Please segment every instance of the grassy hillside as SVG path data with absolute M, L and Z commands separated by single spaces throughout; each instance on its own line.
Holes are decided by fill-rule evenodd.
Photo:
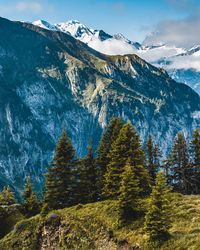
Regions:
M 0 250 L 6 250 L 13 249 L 17 250 L 48 249 L 97 249 L 107 250 L 122 249 L 155 249 L 172 250 L 177 249 L 184 250 L 196 250 L 200 249 L 200 240 L 199 236 L 200 230 L 200 196 L 178 196 L 174 204 L 173 214 L 174 214 L 172 226 L 170 230 L 171 238 L 158 247 L 151 247 L 146 244 L 147 235 L 144 234 L 143 227 L 144 218 L 142 215 L 132 221 L 127 226 L 119 228 L 118 223 L 118 205 L 116 201 L 108 201 L 85 205 L 78 205 L 74 207 L 66 209 L 54 211 L 50 213 L 45 217 L 38 216 L 19 222 L 11 232 L 0 241 Z M 148 204 L 145 200 L 142 205 L 144 210 L 148 208 Z

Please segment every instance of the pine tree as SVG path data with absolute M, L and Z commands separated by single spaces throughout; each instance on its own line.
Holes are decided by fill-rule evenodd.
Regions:
M 157 173 L 160 166 L 160 158 L 162 157 L 162 153 L 158 144 L 155 144 L 154 147 L 153 155 L 154 157 L 154 163 L 156 166 L 156 167 Z
M 130 155 L 131 163 L 134 168 L 135 174 L 139 182 L 139 186 L 141 190 L 141 195 L 145 195 L 149 194 L 150 190 L 150 186 L 151 182 L 150 181 L 150 177 L 148 171 L 145 167 L 145 154 L 142 148 L 139 136 L 136 131 L 134 127 L 132 125 L 134 133 L 131 142 Z
M 200 169 L 200 130 L 198 129 L 196 129 L 193 134 L 193 138 L 191 142 L 191 147 L 193 159 L 193 164 L 195 167 L 199 167 Z
M 130 151 L 132 138 L 134 132 L 131 125 L 130 124 L 126 124 L 121 129 L 117 139 L 116 140 L 113 144 L 109 156 L 110 162 L 107 167 L 107 171 L 105 174 L 104 195 L 108 198 L 117 198 L 119 194 L 120 183 L 121 179 L 121 175 L 125 166 L 126 162 L 130 156 Z
M 191 185 L 190 180 L 190 166 L 189 157 L 188 146 L 185 138 L 183 134 L 182 133 L 178 133 L 175 139 L 172 151 L 171 158 L 171 163 L 172 165 L 170 171 L 172 175 L 172 179 L 176 189 L 184 193 L 188 193 L 190 189 Z
M 160 165 L 160 161 L 159 159 L 161 156 L 160 150 L 157 144 L 155 146 L 153 140 L 151 135 L 150 134 L 147 140 L 146 148 L 147 162 L 147 168 L 149 172 L 152 183 L 154 183 L 156 178 L 156 175 L 158 171 Z
M 67 135 L 66 131 L 64 129 L 57 145 L 52 164 L 46 176 L 45 190 L 45 194 L 44 201 L 50 209 L 54 209 L 63 208 L 71 205 L 72 201 L 72 196 L 71 198 L 72 192 L 72 166 L 75 153 L 71 142 Z
M 128 123 L 124 125 L 120 131 L 119 136 L 113 144 L 109 156 L 110 161 L 107 168 L 107 172 L 105 173 L 104 192 L 105 197 L 110 198 L 116 199 L 119 195 L 120 183 L 121 179 L 121 175 L 123 172 L 126 163 L 129 158 L 131 159 L 131 163 L 135 170 L 135 173 L 139 181 L 140 186 L 143 190 L 147 188 L 148 184 L 148 174 L 146 170 L 145 172 L 144 165 L 144 153 L 141 148 L 140 141 L 135 129 L 129 121 Z
M 156 183 L 152 190 L 152 192 L 150 198 L 149 208 L 147 213 L 145 217 L 145 230 L 148 235 L 149 235 L 151 241 L 152 240 L 160 240 L 168 236 L 168 229 L 169 231 L 171 221 L 170 220 L 171 215 L 170 200 L 170 196 L 169 194 L 171 190 L 168 185 L 167 187 L 165 176 L 161 172 L 157 174 Z
M 163 162 L 162 169 L 165 176 L 168 184 L 173 184 L 174 180 L 173 181 L 173 176 L 171 170 L 173 163 L 173 159 L 172 154 L 169 154 L 165 160 Z
M 152 182 L 154 182 L 156 177 L 156 171 L 154 163 L 154 147 L 153 140 L 151 136 L 151 134 L 148 138 L 147 143 L 147 166 Z
M 139 182 L 136 177 L 134 172 L 134 168 L 131 164 L 131 162 L 130 158 L 129 158 L 124 168 L 124 170 L 121 177 L 120 190 L 119 200 L 120 210 L 120 218 L 122 223 L 127 221 L 127 219 L 135 215 L 138 209 L 138 200 L 140 192 L 139 183 Z
M 76 196 L 78 197 L 79 195 L 79 203 L 88 203 L 95 202 L 97 199 L 97 191 L 98 193 L 97 186 L 97 170 L 94 157 L 93 154 L 92 146 L 89 146 L 88 149 L 88 154 L 86 157 L 79 161 L 79 169 L 78 167 L 79 179 L 78 188 L 76 192 L 77 194 Z
M 25 209 L 25 213 L 29 216 L 33 216 L 39 213 L 39 202 L 38 202 L 36 194 L 33 191 L 30 178 L 28 177 L 26 180 L 24 190 L 23 196 L 24 202 L 23 204 Z
M 98 170 L 98 186 L 100 196 L 102 192 L 103 183 L 103 179 L 109 162 L 109 155 L 111 148 L 111 146 L 117 138 L 122 127 L 124 123 L 122 119 L 121 118 L 113 117 L 110 121 L 107 128 L 103 134 L 98 148 L 97 153 L 96 163 Z
M 0 205 L 12 205 L 16 203 L 15 197 L 13 192 L 11 190 L 9 186 L 6 187 L 5 186 L 0 194 Z
M 190 189 L 191 193 L 195 194 L 199 194 L 200 190 L 200 130 L 198 129 L 196 129 L 193 134 L 193 136 L 192 140 L 190 144 L 191 160 L 192 161 L 191 165 L 190 178 L 191 185 Z

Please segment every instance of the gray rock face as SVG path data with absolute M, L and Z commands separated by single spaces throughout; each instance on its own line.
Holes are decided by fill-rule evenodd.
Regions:
M 39 190 L 43 179 L 42 175 L 46 170 L 47 166 L 51 159 L 55 145 L 62 128 L 66 128 L 71 137 L 79 155 L 85 155 L 88 141 L 92 139 L 96 148 L 102 131 L 112 116 L 120 116 L 127 120 L 131 120 L 141 134 L 141 139 L 145 140 L 148 133 L 152 133 L 166 154 L 176 133 L 181 130 L 191 133 L 192 129 L 200 125 L 200 97 L 186 85 L 177 83 L 170 78 L 166 72 L 147 63 L 135 55 L 115 56 L 106 56 L 93 50 L 83 43 L 64 33 L 46 30 L 29 24 L 17 23 L 1 18 L 0 23 L 0 144 L 0 182 L 2 186 L 6 182 L 21 191 L 25 176 L 31 175 Z

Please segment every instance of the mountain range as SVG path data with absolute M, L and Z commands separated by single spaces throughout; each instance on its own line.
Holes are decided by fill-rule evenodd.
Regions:
M 17 190 L 22 190 L 25 177 L 30 176 L 39 191 L 43 178 L 43 174 L 47 169 L 52 157 L 56 142 L 61 132 L 62 128 L 66 129 L 71 138 L 79 156 L 86 155 L 88 141 L 93 140 L 94 149 L 96 149 L 102 132 L 112 116 L 120 116 L 124 119 L 132 122 L 140 133 L 142 137 L 142 143 L 146 140 L 148 133 L 152 134 L 155 140 L 162 147 L 163 155 L 167 153 L 177 132 L 182 131 L 191 134 L 193 129 L 200 125 L 200 96 L 187 85 L 175 82 L 163 69 L 155 67 L 134 54 L 122 55 L 105 55 L 93 49 L 67 32 L 56 30 L 63 25 L 51 26 L 47 29 L 30 23 L 14 22 L 0 17 L 0 144 L 0 185 L 9 184 Z M 92 31 L 103 41 L 108 35 L 103 32 Z M 122 43 L 127 43 L 119 35 L 108 39 L 118 40 Z M 139 49 L 139 44 L 129 42 L 130 46 Z M 80 28 L 79 33 L 81 37 L 82 28 Z
M 169 74 L 172 78 L 179 82 L 185 83 L 191 87 L 200 95 L 200 45 L 195 45 L 190 48 L 181 48 L 174 45 L 165 44 L 162 42 L 156 45 L 148 44 L 147 41 L 150 37 L 147 37 L 142 44 L 130 40 L 125 37 L 121 34 L 112 35 L 108 34 L 102 30 L 97 30 L 91 29 L 82 24 L 78 21 L 74 20 L 66 22 L 53 25 L 43 20 L 39 20 L 32 23 L 43 28 L 52 30 L 57 31 L 61 31 L 67 33 L 71 35 L 77 39 L 85 43 L 92 48 L 102 53 L 110 55 L 136 54 L 153 65 L 164 68 Z

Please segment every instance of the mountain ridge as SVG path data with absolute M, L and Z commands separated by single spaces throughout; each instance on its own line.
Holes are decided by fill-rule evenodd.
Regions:
M 141 44 L 137 42 L 134 42 L 128 39 L 121 34 L 117 34 L 112 36 L 101 30 L 100 31 L 89 28 L 82 24 L 78 20 L 72 20 L 64 23 L 61 23 L 64 28 L 60 29 L 59 24 L 60 23 L 53 25 L 52 31 L 53 30 L 61 31 L 70 34 L 77 39 L 85 43 L 92 48 L 98 51 L 110 55 L 123 54 L 136 54 L 141 57 L 145 60 L 154 65 L 158 67 L 163 67 L 169 74 L 173 78 L 178 82 L 182 82 L 188 85 L 194 89 L 200 95 L 200 84 L 199 80 L 200 71 L 200 67 L 198 62 L 200 58 L 200 54 L 197 55 L 199 45 L 193 46 L 190 48 L 180 48 L 175 46 L 169 45 L 162 43 L 156 45 L 156 46 L 145 44 L 145 41 Z M 37 25 L 43 28 L 51 29 L 51 23 L 45 26 L 33 21 L 33 25 Z M 101 39 L 99 32 L 102 32 L 106 34 L 105 38 Z M 73 29 L 70 27 L 73 26 Z

